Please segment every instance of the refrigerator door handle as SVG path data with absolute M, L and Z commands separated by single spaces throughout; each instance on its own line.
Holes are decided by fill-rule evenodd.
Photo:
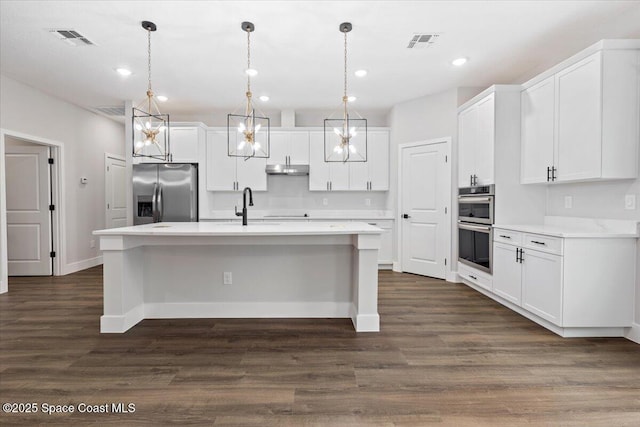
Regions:
M 157 222 L 159 221 L 158 200 L 158 184 L 156 183 L 155 182 L 154 186 L 152 198 L 152 214 L 153 222 Z
M 160 184 L 158 187 L 157 206 L 158 204 L 158 222 L 162 222 L 163 220 L 164 207 L 163 204 L 163 186 Z

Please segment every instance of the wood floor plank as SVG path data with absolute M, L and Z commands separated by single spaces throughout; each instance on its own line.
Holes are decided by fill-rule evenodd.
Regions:
M 0 401 L 62 404 L 136 403 L 134 413 L 0 414 L 0 425 L 91 425 L 340 426 L 370 426 L 395 427 L 441 425 L 464 426 L 640 426 L 640 346 L 622 338 L 561 338 L 466 286 L 420 276 L 383 271 L 379 272 L 379 308 L 382 332 L 356 334 L 349 319 L 163 319 L 143 321 L 125 334 L 99 334 L 99 319 L 102 312 L 102 269 L 98 267 L 62 277 L 10 278 L 10 292 L 0 296 Z

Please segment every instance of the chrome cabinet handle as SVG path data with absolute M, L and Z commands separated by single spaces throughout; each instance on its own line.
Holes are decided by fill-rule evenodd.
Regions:
M 157 199 L 158 211 L 158 216 L 159 222 L 163 222 L 163 192 L 162 185 L 158 185 L 158 195 Z

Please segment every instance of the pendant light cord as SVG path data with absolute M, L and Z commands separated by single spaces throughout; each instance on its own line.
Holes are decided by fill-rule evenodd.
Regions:
M 343 132 L 346 136 L 347 128 L 347 121 L 348 117 L 347 104 L 348 100 L 347 93 L 347 32 L 344 32 L 344 93 L 343 97 L 344 111 L 344 126 L 345 130 Z
M 250 41 L 250 37 L 251 31 L 247 31 L 247 70 L 251 70 L 251 66 Z M 251 87 L 250 85 L 251 81 L 251 77 L 249 73 L 247 73 L 247 91 L 249 92 L 251 91 Z
M 147 28 L 148 36 L 148 89 L 147 93 L 148 103 L 148 110 L 150 114 L 152 110 L 152 99 L 153 95 L 151 81 L 151 30 Z

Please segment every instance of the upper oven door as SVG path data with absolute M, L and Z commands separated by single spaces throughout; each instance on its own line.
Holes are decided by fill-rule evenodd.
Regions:
M 459 196 L 458 201 L 459 220 L 462 221 L 469 222 L 492 225 L 494 222 L 494 203 L 493 196 Z

